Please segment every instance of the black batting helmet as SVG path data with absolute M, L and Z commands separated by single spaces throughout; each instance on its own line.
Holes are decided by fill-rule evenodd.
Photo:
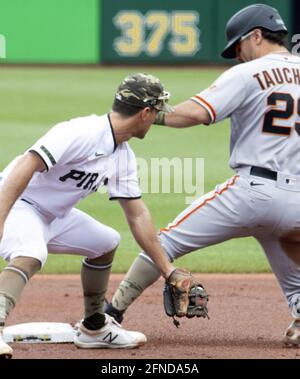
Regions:
M 244 8 L 231 17 L 227 24 L 225 29 L 228 43 L 222 53 L 222 57 L 228 59 L 236 57 L 235 46 L 239 41 L 241 37 L 256 28 L 263 28 L 272 32 L 283 32 L 288 33 L 287 29 L 277 9 L 264 4 L 255 4 Z

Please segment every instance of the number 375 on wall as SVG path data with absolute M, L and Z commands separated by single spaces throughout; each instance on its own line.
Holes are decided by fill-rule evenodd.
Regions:
M 199 24 L 199 13 L 195 11 L 175 11 L 171 12 L 159 11 L 149 11 L 144 15 L 138 11 L 126 11 L 124 10 L 117 13 L 113 19 L 114 26 L 121 31 L 121 35 L 114 40 L 114 50 L 121 56 L 133 57 L 143 53 L 149 56 L 157 56 L 165 49 L 169 50 L 174 56 L 193 56 L 200 50 L 201 46 L 199 39 L 200 35 Z

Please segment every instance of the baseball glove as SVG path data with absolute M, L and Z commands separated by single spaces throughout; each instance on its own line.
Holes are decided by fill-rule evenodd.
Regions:
M 164 306 L 166 314 L 174 319 L 172 320 L 177 328 L 180 324 L 179 321 L 175 319 L 175 316 L 180 317 L 185 317 L 189 318 L 198 317 L 209 318 L 207 304 L 209 298 L 203 286 L 195 281 L 190 273 L 182 269 L 176 269 L 171 274 L 165 283 L 163 294 Z

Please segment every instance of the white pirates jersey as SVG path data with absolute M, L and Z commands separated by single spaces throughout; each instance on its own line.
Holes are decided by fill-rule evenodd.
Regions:
M 216 123 L 228 117 L 231 118 L 230 166 L 234 169 L 244 166 L 256 166 L 300 176 L 300 58 L 292 55 L 273 53 L 253 61 L 238 65 L 230 69 L 220 76 L 211 87 L 194 96 L 192 100 L 197 102 L 207 110 L 211 119 L 211 123 Z
M 43 160 L 48 170 L 41 173 L 35 173 L 21 197 L 25 201 L 34 205 L 41 212 L 52 217 L 64 217 L 79 200 L 96 191 L 102 185 L 107 185 L 110 199 L 121 198 L 139 198 L 141 194 L 138 182 L 136 168 L 136 158 L 128 143 L 124 142 L 117 146 L 108 115 L 98 116 L 93 115 L 85 117 L 81 117 L 57 124 L 28 150 L 37 153 Z M 9 164 L 0 176 L 5 179 L 19 158 L 18 156 L 14 161 Z

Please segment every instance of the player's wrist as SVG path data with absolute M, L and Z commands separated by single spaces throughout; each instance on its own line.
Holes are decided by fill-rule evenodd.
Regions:
M 159 111 L 156 116 L 154 123 L 154 124 L 159 125 L 165 125 L 165 112 L 161 111 Z
M 175 270 L 176 272 L 176 267 L 173 266 L 173 265 L 169 265 L 162 270 L 161 271 L 162 276 L 167 280 L 172 274 Z

